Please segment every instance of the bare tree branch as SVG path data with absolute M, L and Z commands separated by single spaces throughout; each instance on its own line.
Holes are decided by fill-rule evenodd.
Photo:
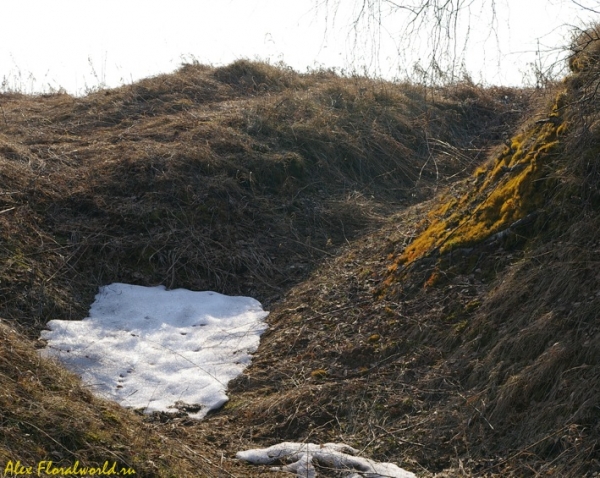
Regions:
M 499 19 L 504 16 L 508 6 L 508 0 L 356 0 L 352 2 L 337 0 L 314 0 L 329 9 L 337 12 L 350 5 L 354 6 L 350 24 L 353 55 L 364 55 L 366 69 L 371 70 L 375 67 L 375 74 L 379 74 L 379 52 L 389 51 L 392 44 L 397 52 L 398 75 L 427 84 L 435 84 L 453 82 L 465 75 L 467 51 L 474 49 L 470 36 L 481 38 L 482 21 L 490 33 L 484 32 L 482 43 L 486 44 L 489 39 L 495 40 L 496 50 L 483 47 L 479 54 L 486 58 L 497 58 L 499 72 L 503 45 L 500 37 L 501 27 Z M 532 76 L 538 86 L 550 82 L 565 71 L 564 63 L 569 53 L 568 49 L 552 47 L 541 44 L 538 38 L 537 49 L 511 53 L 516 55 L 525 53 L 535 58 L 526 65 L 529 70 L 521 70 L 524 82 Z M 600 14 L 600 0 L 556 0 L 550 4 L 563 6 L 570 10 L 579 10 L 583 16 L 589 17 Z M 565 23 L 560 28 L 565 29 L 569 26 Z
M 572 2 L 573 3 L 584 10 L 597 14 L 600 14 L 600 10 L 595 9 L 582 4 L 582 3 L 576 0 L 571 0 Z
M 497 22 L 496 11 L 496 0 L 356 0 L 352 23 L 354 47 L 359 47 L 364 51 L 365 44 L 369 43 L 372 53 L 379 53 L 379 45 L 384 35 L 393 39 L 398 46 L 399 54 L 414 62 L 415 52 L 419 58 L 415 64 L 406 66 L 421 74 L 423 82 L 432 83 L 443 81 L 453 81 L 458 74 L 463 62 L 469 38 L 473 10 L 475 6 L 480 6 L 481 11 L 489 11 L 491 15 L 491 34 L 495 34 Z M 384 20 L 389 16 L 393 16 L 396 28 L 393 34 L 384 27 Z M 324 0 L 326 7 L 337 11 L 341 5 L 340 0 Z M 374 54 L 372 60 L 377 61 Z

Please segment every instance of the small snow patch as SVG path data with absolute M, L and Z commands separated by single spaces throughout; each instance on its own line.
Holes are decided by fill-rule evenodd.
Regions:
M 264 320 L 267 315 L 258 301 L 247 297 L 231 297 L 212 292 L 197 292 L 181 289 L 166 291 L 164 286 L 146 287 L 116 283 L 101 288 L 89 311 L 89 317 L 79 321 L 53 320 L 48 323 L 49 331 L 42 331 L 41 337 L 47 341 L 47 347 L 40 351 L 42 356 L 55 357 L 71 370 L 77 373 L 98 394 L 126 406 L 150 412 L 170 412 L 183 411 L 195 418 L 203 418 L 209 410 L 221 407 L 228 399 L 225 393 L 228 382 L 240 374 L 250 363 L 251 355 L 258 347 L 260 335 L 268 328 Z
M 238 452 L 236 458 L 255 464 L 270 464 L 278 461 L 292 462 L 285 466 L 272 468 L 273 471 L 285 471 L 295 473 L 298 478 L 313 478 L 317 477 L 315 462 L 324 467 L 333 468 L 347 472 L 345 476 L 349 478 L 416 478 L 416 475 L 403 469 L 392 463 L 380 463 L 369 459 L 357 457 L 358 450 L 344 444 L 328 443 L 321 445 L 309 443 L 299 443 L 285 442 L 263 449 L 254 449 Z

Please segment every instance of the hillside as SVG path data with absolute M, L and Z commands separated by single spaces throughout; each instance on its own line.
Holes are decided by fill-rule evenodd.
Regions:
M 358 78 L 341 78 L 327 71 L 304 74 L 244 60 L 220 69 L 188 64 L 175 73 L 78 98 L 62 94 L 36 97 L 13 94 L 0 95 L 0 313 L 3 338 L 1 382 L 5 393 L 0 430 L 0 458 L 6 460 L 101 463 L 114 459 L 146 476 L 253 476 L 267 472 L 234 460 L 237 450 L 289 441 L 345 442 L 380 460 L 391 461 L 424 476 L 584 476 L 600 470 L 598 417 L 597 234 L 598 183 L 596 161 L 598 62 L 593 45 L 579 43 L 569 78 L 549 92 L 481 87 L 465 82 L 436 90 Z M 251 368 L 230 386 L 230 403 L 200 423 L 181 416 L 141 416 L 92 397 L 72 376 L 36 356 L 37 336 L 48 320 L 84 318 L 98 288 L 113 281 L 254 296 L 272 313 Z
M 303 76 L 266 65 L 242 61 L 217 70 L 188 64 L 178 72 L 115 90 L 101 91 L 81 99 L 59 94 L 46 97 L 3 95 L 0 146 L 2 158 L 2 224 L 3 258 L 8 264 L 1 274 L 2 292 L 12 298 L 0 308 L 2 316 L 33 325 L 54 316 L 79 317 L 84 314 L 99 285 L 115 281 L 205 289 L 253 295 L 267 304 L 305 275 L 314 263 L 379 219 L 382 213 L 427 197 L 449 177 L 464 175 L 491 142 L 496 141 L 525 109 L 518 93 L 500 89 L 486 94 L 467 84 L 447 94 L 359 79 L 343 79 L 326 72 Z M 449 154 L 458 147 L 461 154 Z

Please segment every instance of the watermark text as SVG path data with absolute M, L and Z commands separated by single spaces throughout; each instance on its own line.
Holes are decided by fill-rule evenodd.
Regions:
M 82 466 L 78 460 L 69 466 L 56 466 L 53 461 L 39 461 L 36 466 L 29 466 L 22 464 L 20 460 L 13 461 L 9 460 L 6 464 L 3 471 L 3 477 L 36 476 L 77 476 L 81 477 L 94 476 L 131 476 L 137 474 L 133 468 L 119 466 L 116 462 L 112 462 L 107 461 L 101 466 Z

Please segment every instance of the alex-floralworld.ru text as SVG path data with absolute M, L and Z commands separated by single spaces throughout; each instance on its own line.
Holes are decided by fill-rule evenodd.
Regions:
M 118 467 L 117 462 L 109 463 L 107 460 L 102 467 L 82 467 L 77 460 L 72 466 L 64 467 L 55 466 L 52 461 L 40 461 L 36 467 L 23 465 L 18 459 L 15 463 L 10 459 L 4 468 L 3 477 L 16 476 L 116 476 L 127 476 L 136 474 L 135 470 L 131 468 Z

